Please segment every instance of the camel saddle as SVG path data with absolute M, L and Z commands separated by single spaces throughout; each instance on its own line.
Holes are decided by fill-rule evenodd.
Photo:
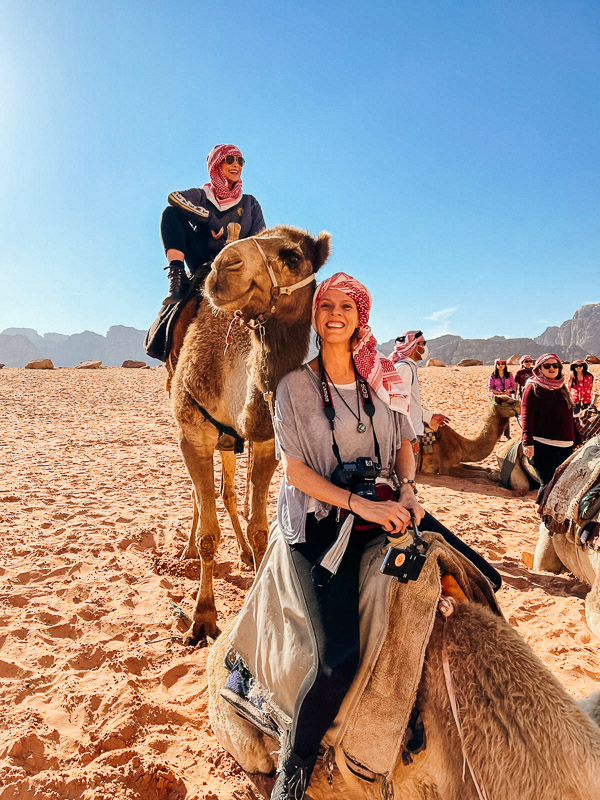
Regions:
M 497 614 L 501 614 L 490 583 L 473 564 L 448 545 L 440 534 L 424 532 L 422 537 L 430 544 L 419 580 L 403 584 L 380 572 L 387 537 L 381 536 L 369 543 L 363 555 L 360 570 L 360 666 L 336 718 L 323 740 L 329 762 L 368 781 L 387 780 L 400 754 L 405 754 L 407 741 L 414 733 L 409 726 L 440 595 L 442 575 L 452 575 L 470 602 L 486 604 Z M 249 695 L 261 710 L 263 719 L 276 722 L 271 729 L 260 728 L 272 736 L 290 727 L 299 690 L 306 675 L 315 668 L 315 647 L 305 620 L 302 602 L 288 548 L 275 522 L 271 528 L 269 547 L 230 636 L 230 660 L 243 664 L 251 684 Z M 402 690 L 390 696 L 390 677 L 400 670 L 404 678 Z M 395 743 L 394 747 L 380 748 L 381 739 Z M 399 543 L 408 544 L 412 537 L 405 535 Z M 225 687 L 221 694 L 229 700 L 228 691 Z
M 197 270 L 188 283 L 186 294 L 178 303 L 162 305 L 156 318 L 148 330 L 144 342 L 144 349 L 149 356 L 165 362 L 169 361 L 168 369 L 173 373 L 187 327 L 195 316 L 203 295 L 203 285 L 210 267 L 209 262 Z

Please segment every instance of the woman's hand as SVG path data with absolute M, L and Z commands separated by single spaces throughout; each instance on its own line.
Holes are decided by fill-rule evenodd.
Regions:
M 364 520 L 378 524 L 387 532 L 392 532 L 396 533 L 404 531 L 410 522 L 410 514 L 402 502 L 388 501 L 372 501 L 357 495 L 353 494 L 351 499 L 352 511 Z
M 533 458 L 534 452 L 534 447 L 532 446 L 524 446 L 523 448 L 523 452 L 526 457 L 530 460 Z
M 417 496 L 414 492 L 411 484 L 403 484 L 400 491 L 400 496 L 399 503 L 406 509 L 415 516 L 416 522 L 418 525 L 426 513 L 418 501 Z

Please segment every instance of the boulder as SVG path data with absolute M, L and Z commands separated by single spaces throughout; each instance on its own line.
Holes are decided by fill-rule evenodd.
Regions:
M 520 363 L 520 360 L 521 356 L 519 355 L 512 355 L 508 360 L 507 364 L 511 365 L 515 365 Z
M 39 359 L 35 359 L 26 364 L 25 369 L 54 369 L 54 366 L 52 360 L 45 358 L 41 358 Z
M 479 366 L 483 366 L 483 361 L 475 359 L 470 359 L 462 359 L 456 366 L 462 367 Z
M 87 361 L 83 361 L 76 365 L 75 369 L 99 369 L 102 364 L 102 360 L 89 360 Z
M 442 360 L 438 358 L 429 358 L 426 364 L 427 367 L 445 367 L 446 365 L 443 360 Z
M 600 364 L 600 358 L 598 358 L 598 356 L 592 354 L 588 354 L 585 358 L 586 363 L 595 365 Z
M 125 360 L 122 364 L 122 368 L 144 368 L 147 366 L 145 362 L 141 361 L 131 360 Z
M 5 365 L 2 363 L 0 363 L 0 369 L 4 368 Z

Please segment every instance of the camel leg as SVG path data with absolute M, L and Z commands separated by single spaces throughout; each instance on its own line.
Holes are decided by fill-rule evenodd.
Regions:
M 585 600 L 585 609 L 586 621 L 590 630 L 600 638 L 600 573 L 597 573 L 592 587 Z
M 253 559 L 252 552 L 244 537 L 237 511 L 237 499 L 234 487 L 234 479 L 236 464 L 236 457 L 234 451 L 221 451 L 222 471 L 221 494 L 225 506 L 228 512 L 235 534 L 238 546 L 239 554 L 239 568 L 252 568 L 253 564 Z
M 461 478 L 481 478 L 490 479 L 491 470 L 486 467 L 480 467 L 476 465 L 460 464 L 450 468 L 446 471 L 449 476 Z
M 193 511 L 193 517 L 187 543 L 182 553 L 181 558 L 184 559 L 196 559 L 200 557 L 197 549 L 196 535 L 199 517 L 198 503 L 196 497 L 195 489 L 192 486 L 191 496 Z
M 247 535 L 254 557 L 254 564 L 255 570 L 259 567 L 266 549 L 268 536 L 268 527 L 266 509 L 269 485 L 277 464 L 274 454 L 274 439 L 263 442 L 253 442 L 254 453 L 251 476 L 251 494 L 250 515 L 247 527 Z
M 534 554 L 533 567 L 534 571 L 548 571 L 556 573 L 560 572 L 563 566 L 555 550 L 553 542 L 549 532 L 545 525 L 541 523 L 539 529 L 539 534 Z
M 199 429 L 187 428 L 180 435 L 180 448 L 188 471 L 193 483 L 199 522 L 195 529 L 195 539 L 199 546 L 201 565 L 200 583 L 193 613 L 193 623 L 183 638 L 184 645 L 193 645 L 206 638 L 215 639 L 219 632 L 216 622 L 217 616 L 213 588 L 213 573 L 215 556 L 220 538 L 220 531 L 217 518 L 214 486 L 213 455 L 217 440 L 217 432 L 211 430 L 206 426 L 201 426 L 202 430 L 199 436 Z

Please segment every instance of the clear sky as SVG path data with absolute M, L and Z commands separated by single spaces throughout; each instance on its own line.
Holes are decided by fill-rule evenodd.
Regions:
M 321 275 L 343 270 L 366 282 L 373 294 L 372 328 L 381 341 L 421 326 L 429 337 L 448 332 L 470 337 L 538 335 L 548 324 L 560 324 L 584 303 L 599 302 L 600 204 L 600 3 L 596 0 L 434 0 L 349 2 L 314 0 L 210 3 L 197 0 L 0 0 L 0 221 L 0 327 L 17 326 L 70 334 L 87 329 L 103 333 L 114 323 L 148 328 L 168 287 L 158 225 L 168 192 L 206 182 L 206 154 L 216 142 L 235 143 L 245 155 L 244 190 L 260 199 L 268 225 L 283 223 L 332 234 L 333 254 Z

